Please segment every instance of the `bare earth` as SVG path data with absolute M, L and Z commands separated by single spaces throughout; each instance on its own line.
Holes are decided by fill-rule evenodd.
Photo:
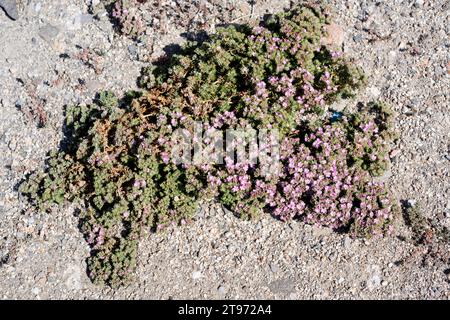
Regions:
M 174 20 L 166 20 L 165 33 L 155 36 L 152 51 L 115 32 L 105 12 L 97 12 L 98 20 L 87 14 L 90 0 L 67 0 L 27 1 L 19 1 L 19 19 L 13 22 L 0 9 L 0 299 L 118 298 L 154 299 L 183 298 L 311 299 L 315 298 L 336 299 L 450 299 L 450 263 L 426 255 L 423 248 L 414 246 L 410 240 L 410 233 L 400 216 L 395 236 L 379 240 L 355 240 L 328 230 L 295 222 L 286 224 L 266 216 L 257 222 L 242 221 L 217 206 L 206 206 L 199 211 L 196 221 L 187 226 L 149 236 L 140 243 L 139 265 L 134 281 L 129 286 L 116 290 L 93 285 L 87 277 L 85 260 L 90 251 L 77 227 L 77 220 L 71 207 L 57 208 L 50 214 L 33 212 L 15 189 L 26 174 L 42 166 L 47 152 L 57 147 L 61 138 L 64 104 L 89 103 L 99 89 L 109 89 L 120 93 L 135 88 L 141 67 L 149 64 L 141 60 L 142 50 L 155 59 L 166 45 L 185 41 L 181 35 L 185 30 Z M 344 29 L 344 51 L 364 68 L 369 78 L 369 86 L 358 99 L 363 100 L 380 98 L 391 104 L 398 114 L 396 125 L 401 135 L 387 179 L 398 199 L 420 204 L 426 216 L 450 228 L 450 2 L 446 0 L 368 1 L 330 1 L 336 14 L 335 22 Z M 246 0 L 224 1 L 220 3 L 234 3 L 237 9 L 226 19 L 236 22 L 246 22 L 289 6 L 289 1 L 256 1 L 252 11 Z M 82 48 L 106 52 L 91 66 L 81 61 Z M 188 2 L 166 0 L 168 4 Z M 39 129 L 39 120 L 47 123 Z M 209 6 L 219 2 L 210 0 Z M 406 263 L 396 263 L 406 258 Z

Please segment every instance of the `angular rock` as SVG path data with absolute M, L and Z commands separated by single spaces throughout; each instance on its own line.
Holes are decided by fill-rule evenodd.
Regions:
M 293 278 L 282 278 L 271 282 L 268 286 L 268 287 L 272 293 L 277 294 L 289 294 L 295 292 L 295 282 Z
M 81 29 L 84 25 L 91 23 L 93 20 L 93 15 L 89 14 L 83 14 L 79 13 L 81 14 L 76 15 L 72 20 L 67 23 L 67 28 L 70 30 L 77 30 Z
M 49 24 L 46 25 L 40 28 L 38 33 L 40 37 L 44 40 L 49 43 L 52 43 L 54 39 L 58 36 L 59 32 L 59 29 L 56 27 Z
M 19 17 L 18 13 L 17 4 L 16 0 L 0 0 L 0 6 L 5 12 L 12 20 L 17 20 Z

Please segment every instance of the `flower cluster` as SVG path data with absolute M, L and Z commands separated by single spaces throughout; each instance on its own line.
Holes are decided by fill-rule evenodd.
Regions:
M 382 174 L 387 167 L 392 114 L 382 103 L 374 103 L 360 107 L 359 112 L 334 114 L 327 107 L 334 99 L 352 97 L 364 83 L 364 74 L 340 54 L 320 44 L 328 19 L 321 6 L 300 6 L 289 12 L 270 17 L 257 28 L 231 26 L 220 30 L 207 41 L 200 43 L 189 43 L 165 65 L 151 66 L 143 72 L 140 83 L 146 89 L 143 93 L 130 92 L 120 101 L 110 92 L 102 92 L 94 105 L 69 107 L 66 113 L 66 137 L 61 151 L 52 153 L 46 171 L 33 173 L 21 187 L 21 192 L 26 195 L 42 210 L 47 210 L 52 203 L 75 202 L 81 207 L 79 216 L 81 229 L 92 249 L 88 262 L 88 273 L 93 281 L 114 286 L 121 285 L 129 279 L 136 264 L 138 238 L 147 232 L 165 229 L 169 226 L 188 223 L 195 213 L 199 199 L 214 198 L 243 218 L 254 218 L 264 211 L 282 220 L 299 219 L 308 223 L 326 226 L 358 236 L 382 235 L 389 232 L 396 206 L 386 187 L 371 177 Z M 226 155 L 223 163 L 178 163 L 171 158 L 173 149 L 180 144 L 172 138 L 178 132 L 194 133 L 198 122 L 206 135 L 216 130 L 277 130 L 281 144 L 276 163 L 235 158 Z M 116 17 L 124 22 L 138 19 L 124 7 L 125 1 L 116 1 Z M 278 175 L 265 175 L 265 165 L 279 165 Z M 194 135 L 193 145 L 200 146 L 203 138 Z M 239 145 L 248 137 L 242 137 L 234 142 Z M 134 28 L 123 30 L 137 34 L 139 30 Z M 274 144 L 270 142 L 263 147 L 269 151 Z
M 351 230 L 354 235 L 382 235 L 389 231 L 388 227 L 393 218 L 392 211 L 393 202 L 383 184 L 373 182 L 369 172 L 352 164 L 356 153 L 359 157 L 361 151 L 357 147 L 359 142 L 353 143 L 349 141 L 349 130 L 353 130 L 355 124 L 353 119 L 344 119 L 334 123 L 326 123 L 322 126 L 294 138 L 287 138 L 283 144 L 282 155 L 284 170 L 278 183 L 279 192 L 267 199 L 269 206 L 272 210 L 273 214 L 283 220 L 299 218 L 308 223 L 331 227 L 336 230 Z M 363 158 L 370 157 L 370 151 L 363 151 Z M 371 139 L 376 133 L 366 134 L 365 139 Z

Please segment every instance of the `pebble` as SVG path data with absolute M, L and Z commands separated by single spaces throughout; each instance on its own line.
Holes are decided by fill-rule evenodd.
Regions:
M 49 24 L 46 25 L 40 28 L 38 33 L 41 38 L 47 42 L 51 44 L 58 35 L 60 31 L 59 28 Z
M 363 40 L 363 36 L 360 34 L 355 35 L 353 36 L 353 40 L 356 42 L 361 42 Z
M 447 70 L 445 69 L 447 68 L 442 67 L 439 65 L 435 65 L 434 68 L 434 72 L 436 75 L 437 76 L 441 76 L 445 75 Z
M 444 214 L 446 218 L 450 218 L 450 209 L 446 209 L 444 212 Z
M 417 201 L 413 199 L 408 199 L 407 201 L 407 205 L 412 208 L 413 207 L 416 205 Z
M 41 11 L 42 7 L 42 6 L 41 2 L 39 2 L 35 4 L 34 7 L 34 11 L 37 13 Z
M 380 89 L 379 89 L 376 87 L 371 87 L 369 88 L 368 89 L 368 90 L 370 94 L 373 98 L 377 98 L 379 97 L 381 93 Z
M 294 292 L 295 290 L 295 284 L 292 278 L 283 278 L 274 281 L 269 284 L 268 286 L 271 292 L 277 294 L 290 294 Z
M 424 0 L 417 0 L 414 2 L 414 6 L 417 8 L 423 6 L 424 2 Z
M 375 289 L 380 286 L 381 282 L 381 279 L 379 275 L 377 274 L 376 274 L 372 276 L 367 280 L 367 289 L 368 287 L 369 291 L 373 291 Z
M 326 26 L 326 30 L 328 34 L 327 38 L 324 39 L 324 44 L 340 47 L 343 43 L 345 38 L 345 33 L 343 28 L 337 24 L 335 23 L 331 23 L 331 24 Z
M 344 246 L 347 250 L 348 249 L 352 246 L 352 241 L 350 237 L 349 236 L 345 236 L 344 241 Z
M 226 292 L 226 290 L 224 286 L 220 285 L 217 289 L 218 294 L 221 296 L 225 296 Z
M 36 287 L 31 290 L 34 295 L 38 295 L 40 293 L 40 289 Z
M 250 14 L 252 9 L 251 8 L 249 1 L 242 1 L 239 6 L 240 11 L 242 15 L 242 16 L 246 16 Z
M 0 0 L 0 6 L 12 20 L 17 20 L 19 17 L 18 13 L 17 4 L 16 0 Z
M 280 269 L 276 263 L 271 263 L 270 266 L 271 271 L 274 273 L 276 273 L 280 271 Z
M 136 45 L 129 45 L 128 48 L 127 47 L 129 53 L 134 60 L 137 56 L 138 51 L 137 53 L 137 51 L 138 49 Z
M 68 29 L 74 30 L 78 30 L 82 28 L 83 26 L 84 25 L 92 22 L 93 20 L 93 15 L 89 14 L 79 14 L 77 15 L 76 15 L 68 26 Z

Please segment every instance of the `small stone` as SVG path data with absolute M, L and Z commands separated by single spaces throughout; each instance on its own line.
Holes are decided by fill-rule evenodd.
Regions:
M 40 289 L 36 287 L 31 290 L 34 295 L 38 295 L 40 293 Z
M 192 279 L 197 280 L 203 277 L 202 273 L 199 271 L 194 271 L 192 274 Z
M 379 89 L 376 87 L 371 87 L 369 88 L 368 89 L 369 93 L 373 98 L 377 98 L 379 97 L 381 93 Z
M 40 28 L 38 33 L 41 38 L 47 42 L 51 44 L 58 35 L 60 31 L 59 30 L 58 28 L 49 24 L 46 25 Z
M 136 45 L 130 45 L 128 46 L 128 50 L 129 54 L 133 57 L 131 58 L 136 58 L 137 56 L 137 51 L 138 49 Z
M 217 289 L 218 294 L 221 296 L 225 296 L 226 292 L 226 290 L 224 286 L 220 285 Z
M 35 4 L 34 7 L 34 11 L 37 13 L 41 11 L 42 7 L 42 6 L 41 2 L 39 2 Z
M 391 50 L 388 54 L 388 57 L 389 63 L 393 63 L 397 58 L 397 52 L 392 50 L 392 52 Z
M 73 30 L 78 30 L 82 28 L 83 26 L 84 25 L 92 22 L 93 20 L 93 15 L 89 14 L 77 14 L 73 19 L 68 25 L 68 29 Z
M 401 41 L 398 46 L 399 50 L 401 51 L 405 51 L 408 47 L 406 42 L 405 41 Z
M 434 68 L 434 72 L 436 75 L 437 76 L 441 76 L 445 75 L 446 71 L 447 71 L 446 68 L 442 67 L 439 65 L 435 65 Z
M 23 100 L 22 99 L 18 99 L 15 103 L 15 107 L 18 108 L 22 108 L 24 105 L 25 104 Z
M 81 275 L 81 270 L 79 266 L 74 264 L 70 264 L 72 265 L 69 265 L 65 272 L 65 283 L 68 289 L 71 290 L 81 290 L 82 288 Z
M 82 24 L 82 25 L 87 24 L 92 22 L 94 18 L 93 15 L 89 14 L 81 14 L 74 18 Z
M 358 34 L 353 36 L 353 40 L 356 42 L 360 42 L 364 39 L 363 38 L 361 34 Z
M 284 279 L 279 279 L 272 282 L 268 285 L 270 291 L 276 294 L 290 294 L 294 292 L 295 292 L 295 283 L 293 279 L 291 278 L 282 278 Z
M 368 267 L 369 275 L 369 276 L 366 282 L 366 286 L 369 291 L 372 291 L 376 289 L 380 286 L 382 281 L 381 276 L 381 270 L 379 266 L 377 265 L 372 265 Z
M 17 20 L 19 17 L 18 13 L 17 4 L 16 0 L 0 0 L 0 6 L 5 12 L 12 20 Z
M 415 207 L 415 206 L 417 202 L 416 200 L 412 199 L 408 199 L 407 202 L 408 207 Z
M 344 242 L 344 246 L 347 250 L 348 249 L 351 247 L 352 243 L 352 241 L 350 237 L 346 236 L 345 235 Z
M 326 26 L 327 37 L 322 42 L 326 45 L 336 46 L 338 47 L 342 46 L 342 45 L 344 41 L 345 35 L 344 31 L 342 27 L 334 23 L 330 23 L 332 24 Z
M 417 0 L 414 2 L 414 6 L 417 8 L 423 6 L 424 2 L 424 0 Z
M 375 289 L 380 286 L 381 282 L 381 279 L 379 275 L 377 274 L 373 274 L 367 281 L 367 289 L 368 287 L 369 291 L 373 291 Z
M 399 149 L 396 149 L 392 150 L 389 156 L 391 159 L 395 158 L 400 152 L 400 150 Z
M 445 211 L 444 209 L 444 215 L 446 218 L 450 218 L 450 209 L 446 209 Z
M 280 270 L 277 264 L 275 263 L 271 263 L 270 266 L 271 271 L 274 273 L 280 272 L 278 271 Z
M 247 1 L 242 1 L 239 6 L 240 15 L 245 16 L 249 15 L 250 14 L 252 9 L 250 3 Z
M 384 280 L 381 282 L 381 284 L 384 288 L 385 287 L 388 285 L 388 282 Z

